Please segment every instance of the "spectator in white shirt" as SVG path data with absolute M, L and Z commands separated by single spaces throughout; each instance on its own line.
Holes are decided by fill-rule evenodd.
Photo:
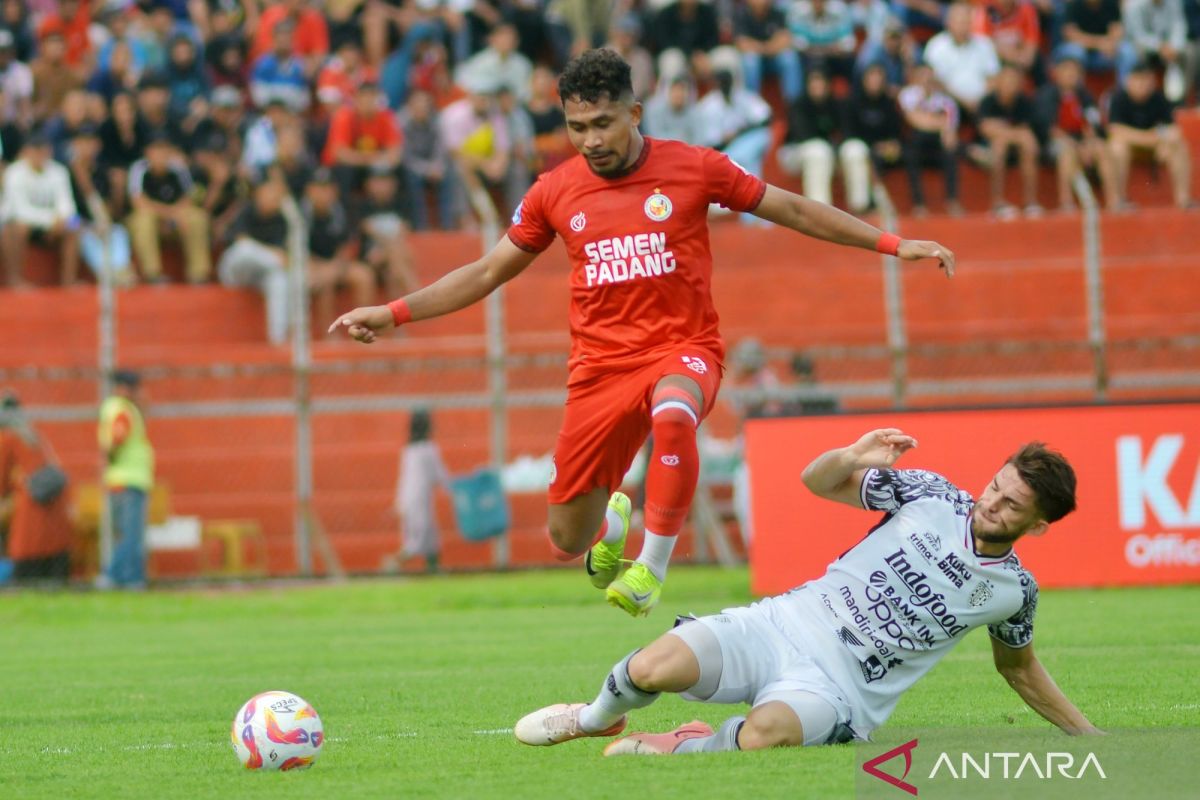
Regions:
M 696 107 L 699 143 L 721 151 L 750 174 L 761 177 L 763 173 L 763 160 L 771 142 L 771 134 L 768 126 L 771 118 L 771 109 L 763 98 L 739 85 L 732 69 L 719 66 L 714 75 L 717 85 L 700 100 Z M 755 225 L 753 215 L 742 215 L 742 222 Z
M 28 243 L 48 244 L 59 247 L 63 286 L 73 285 L 77 280 L 79 260 L 79 220 L 67 168 L 51 159 L 51 141 L 44 131 L 34 131 L 23 149 L 21 157 L 3 173 L 3 198 L 0 202 L 0 220 L 3 224 L 2 236 L 4 257 L 9 287 L 20 288 L 26 285 L 21 273 Z
M 700 141 L 695 92 L 691 79 L 685 74 L 680 74 L 668 81 L 661 81 L 653 97 L 646 103 L 642 126 L 645 133 L 655 138 L 680 140 L 694 145 Z
M 966 113 L 974 115 L 979 103 L 988 92 L 991 80 L 999 72 L 1000 64 L 992 41 L 986 36 L 972 33 L 972 9 L 967 3 L 956 3 L 947 11 L 946 30 L 934 36 L 925 47 L 924 59 L 932 68 L 935 76 Z
M 1169 101 L 1178 102 L 1183 99 L 1189 73 L 1188 54 L 1188 27 L 1181 0 L 1129 0 L 1123 5 L 1122 16 L 1126 35 L 1136 51 L 1138 56 L 1164 69 L 1163 85 L 1164 93 Z
M 530 97 L 530 86 L 533 68 L 530 60 L 516 50 L 519 43 L 516 28 L 510 24 L 502 23 L 494 28 L 488 38 L 489 45 L 460 66 L 456 75 L 456 82 L 465 85 L 484 76 L 507 88 L 524 104 Z

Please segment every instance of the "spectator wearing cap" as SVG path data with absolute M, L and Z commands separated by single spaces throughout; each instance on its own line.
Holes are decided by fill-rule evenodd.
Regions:
M 82 87 L 84 82 L 80 72 L 69 67 L 65 60 L 66 48 L 62 33 L 52 32 L 40 39 L 37 57 L 30 64 L 33 80 L 32 110 L 34 119 L 39 122 L 47 119 L 57 111 L 66 95 L 70 90 Z
M 15 152 L 16 133 L 25 126 L 32 117 L 34 88 L 33 74 L 29 66 L 16 58 L 16 54 L 13 34 L 8 30 L 0 27 L 0 133 L 3 137 L 4 153 Z
M 338 190 L 330 169 L 323 167 L 316 170 L 304 191 L 302 207 L 307 224 L 309 253 L 308 267 L 309 285 L 315 296 L 315 312 L 318 319 L 329 320 L 334 318 L 334 293 L 340 289 L 349 289 L 353 306 L 371 305 L 376 280 L 371 269 L 355 257 L 356 242 L 349 213 L 338 197 Z
M 339 44 L 335 56 L 330 59 L 320 71 L 317 81 L 317 99 L 323 106 L 334 109 L 351 102 L 357 89 L 365 82 L 378 82 L 378 72 L 364 61 L 362 48 L 356 39 L 347 39 Z
M 256 109 L 263 109 L 273 100 L 279 100 L 285 103 L 291 111 L 299 113 L 307 110 L 311 100 L 311 89 L 304 62 L 296 55 L 294 48 L 294 24 L 285 19 L 274 27 L 272 35 L 272 49 L 255 60 L 252 65 L 250 77 L 250 95 Z
M 852 212 L 858 214 L 865 212 L 870 202 L 870 153 L 868 145 L 852 135 L 849 103 L 833 94 L 829 76 L 819 69 L 812 69 L 808 73 L 804 95 L 789 107 L 788 127 L 784 144 L 779 148 L 777 156 L 781 167 L 789 174 L 803 176 L 805 196 L 822 203 L 832 204 L 832 181 L 835 165 L 841 164 L 846 193 L 846 200 Z
M 64 40 L 65 50 L 64 61 L 72 69 L 81 70 L 81 75 L 90 71 L 93 54 L 89 31 L 91 17 L 87 0 L 57 0 L 57 10 L 43 17 L 38 27 L 38 39 L 44 39 L 50 32 L 60 34 Z
M 1126 34 L 1138 57 L 1164 70 L 1163 86 L 1165 95 L 1170 102 L 1176 103 L 1182 100 L 1187 86 L 1187 76 L 1191 68 L 1187 61 L 1189 55 L 1187 22 L 1181 0 L 1129 0 L 1123 6 L 1122 17 Z
M 104 576 L 97 585 L 137 588 L 145 584 L 145 552 L 144 541 L 147 516 L 147 498 L 155 482 L 155 452 L 148 435 L 141 408 L 140 376 L 131 370 L 117 370 L 113 376 L 113 393 L 101 404 L 97 437 L 100 450 L 106 464 L 103 479 L 109 495 L 109 504 L 115 538 L 113 553 Z
M 175 34 L 170 43 L 169 56 L 165 74 L 170 86 L 169 110 L 171 114 L 177 117 L 185 117 L 194 99 L 205 97 L 209 91 L 209 82 L 202 62 L 198 56 L 196 43 L 188 36 L 183 34 Z
M 509 89 L 522 103 L 529 99 L 532 64 L 528 58 L 518 51 L 517 29 L 509 23 L 502 23 L 493 28 L 488 37 L 488 46 L 459 66 L 455 78 L 459 85 L 486 77 Z
M 70 175 L 66 167 L 52 159 L 51 141 L 44 130 L 38 129 L 30 136 L 18 159 L 4 171 L 0 216 L 3 227 L 0 231 L 9 287 L 20 287 L 26 285 L 21 274 L 27 246 L 30 242 L 55 246 L 59 251 L 62 284 L 72 286 L 77 280 L 79 256 L 78 226 L 79 220 L 71 189 Z
M 642 126 L 646 134 L 656 138 L 677 140 L 693 144 L 700 143 L 700 123 L 696 109 L 696 90 L 691 78 L 684 73 L 667 80 L 662 81 L 655 93 L 646 103 Z
M 407 207 L 394 170 L 378 166 L 371 169 L 364 185 L 364 195 L 356 210 L 357 231 L 362 243 L 362 260 L 372 269 L 386 296 L 398 297 L 415 290 L 417 286 L 408 239 Z
M 128 286 L 134 283 L 129 234 L 122 224 L 112 222 L 119 209 L 112 206 L 107 198 L 111 198 L 109 174 L 100 161 L 101 143 L 97 126 L 86 123 L 73 131 L 67 152 L 66 162 L 70 171 L 74 202 L 81 218 L 80 245 L 84 262 L 96 277 L 107 271 L 118 286 Z
M 978 110 L 980 133 L 987 144 L 990 176 L 990 194 L 993 212 L 1000 220 L 1015 217 L 1016 209 L 1004 199 L 1004 183 L 1010 157 L 1015 154 L 1019 167 L 1025 216 L 1040 217 L 1044 211 L 1037 201 L 1037 173 L 1038 143 L 1033 131 L 1034 113 L 1032 100 L 1024 90 L 1024 73 L 1016 64 L 1005 64 L 996 78 L 994 89 L 983 98 Z
M 849 7 L 841 0 L 794 0 L 789 7 L 787 21 L 795 49 L 803 54 L 806 67 L 810 70 L 818 61 L 826 74 L 834 74 L 848 78 L 852 75 L 857 41 L 854 32 L 854 20 Z
M 1103 137 L 1099 108 L 1084 84 L 1082 64 L 1067 53 L 1058 57 L 1051 73 L 1051 81 L 1039 89 L 1035 98 L 1035 121 L 1037 132 L 1055 161 L 1059 209 L 1065 211 L 1075 210 L 1071 181 L 1084 170 L 1095 170 L 1099 176 L 1102 191 L 1109 209 L 1116 210 L 1119 204 L 1113 179 L 1111 157 Z
M 946 29 L 929 40 L 924 52 L 924 60 L 932 68 L 936 78 L 967 115 L 973 116 L 1000 68 L 1000 62 L 992 41 L 986 36 L 972 32 L 972 8 L 964 2 L 957 2 L 948 9 L 946 16 Z
M 1123 84 L 1113 97 L 1110 104 L 1108 138 L 1114 165 L 1114 179 L 1119 207 L 1126 207 L 1130 163 L 1135 155 L 1147 155 L 1168 169 L 1175 204 L 1180 208 L 1190 208 L 1192 204 L 1190 184 L 1191 164 L 1187 144 L 1174 118 L 1171 105 L 1158 85 L 1153 65 L 1140 60 L 1131 69 Z
M 1040 23 L 1037 11 L 1030 0 L 988 0 L 976 8 L 974 27 L 975 32 L 991 38 L 1000 62 L 1015 65 L 1025 72 L 1041 76 L 1045 72 L 1039 63 L 1041 36 Z
M 1067 0 L 1063 30 L 1064 41 L 1056 52 L 1077 59 L 1089 73 L 1110 72 L 1115 68 L 1122 79 L 1137 59 L 1135 49 L 1126 39 L 1119 0 Z
M 328 24 L 323 14 L 306 0 L 277 0 L 266 4 L 261 13 L 251 46 L 251 63 L 277 49 L 275 31 L 281 24 L 290 24 L 294 32 L 294 55 L 302 61 L 306 78 L 315 76 L 318 69 L 330 52 Z
M 249 174 L 267 169 L 277 159 L 278 138 L 279 130 L 296 123 L 296 116 L 292 114 L 283 100 L 276 98 L 269 102 L 264 112 L 245 131 L 241 162 L 244 173 Z
M 907 35 L 903 26 L 893 17 L 883 27 L 878 39 L 873 38 L 870 32 L 859 49 L 855 64 L 855 74 L 861 78 L 869 67 L 876 64 L 883 69 L 887 80 L 889 93 L 894 96 L 904 84 L 909 70 L 915 61 L 915 47 L 911 37 Z
M 676 0 L 660 8 L 653 18 L 650 38 L 653 44 L 653 51 L 659 59 L 658 70 L 660 75 L 674 74 L 668 65 L 682 57 L 699 79 L 706 80 L 713 74 L 709 54 L 720 45 L 720 28 L 716 10 L 710 3 L 699 0 Z M 674 55 L 665 55 L 673 51 Z
M 7 528 L 6 549 L 13 562 L 13 578 L 16 583 L 65 584 L 68 578 L 71 531 L 69 508 L 70 499 L 65 478 L 50 443 L 41 437 L 22 411 L 16 395 L 7 393 L 0 397 L 0 527 Z M 51 479 L 49 485 L 34 476 Z
M 784 101 L 790 103 L 800 96 L 802 85 L 800 57 L 792 46 L 792 37 L 783 10 L 775 6 L 771 0 L 749 0 L 736 9 L 733 22 L 734 42 L 741 55 L 745 86 L 751 91 L 760 92 L 763 74 L 773 74 L 778 78 Z
M 165 234 L 179 237 L 183 247 L 186 275 L 189 282 L 200 283 L 208 280 L 211 270 L 211 258 L 209 238 L 209 220 L 205 212 L 192 203 L 193 186 L 191 176 L 166 134 L 160 130 L 148 134 L 144 157 L 133 164 L 129 172 L 128 191 L 132 212 L 127 220 L 135 256 L 144 279 L 155 283 L 163 281 L 162 267 L 161 236 Z
M 653 58 L 641 42 L 643 30 L 641 21 L 636 14 L 630 12 L 621 16 L 613 23 L 606 47 L 616 52 L 630 65 L 631 77 L 631 84 L 635 97 L 640 100 L 649 98 L 655 83 L 655 66 Z
M 215 88 L 210 97 L 210 119 L 213 128 L 222 131 L 225 135 L 227 146 L 226 152 L 231 163 L 240 163 L 242 155 L 242 144 L 247 135 L 251 123 L 244 111 L 244 102 L 242 92 L 234 86 L 224 85 Z
M 428 192 L 435 194 L 439 227 L 444 230 L 456 229 L 458 219 L 457 194 L 453 169 L 448 153 L 439 133 L 437 110 L 434 105 L 432 95 L 422 90 L 411 91 L 399 117 L 404 143 L 402 167 L 406 183 L 406 191 L 411 203 L 414 230 L 424 230 L 430 227 L 426 198 Z
M 915 215 L 924 216 L 928 214 L 921 178 L 921 169 L 929 163 L 940 167 L 944 178 L 947 210 L 953 216 L 961 216 L 962 208 L 958 200 L 958 140 L 959 110 L 953 99 L 940 88 L 930 66 L 924 63 L 917 63 L 910 72 L 910 83 L 899 93 L 898 102 L 910 132 L 905 154 L 912 201 Z
M 235 168 L 236 162 L 230 160 L 228 136 L 225 131 L 212 125 L 191 145 L 192 165 L 190 170 L 192 181 L 192 201 L 209 218 L 212 240 L 223 241 L 230 225 L 240 211 L 249 195 L 248 184 Z
M 346 196 L 361 187 L 368 171 L 375 168 L 396 170 L 403 155 L 403 136 L 394 116 L 383 104 L 378 84 L 367 80 L 355 92 L 353 102 L 338 109 L 331 119 L 321 162 L 332 169 L 341 189 Z
M 288 227 L 281 208 L 287 190 L 280 181 L 272 177 L 263 177 L 253 188 L 250 202 L 237 217 L 226 237 L 228 245 L 218 262 L 218 277 L 223 286 L 256 289 L 264 295 L 266 308 L 267 338 L 272 345 L 286 344 L 289 325 L 288 272 L 287 241 Z

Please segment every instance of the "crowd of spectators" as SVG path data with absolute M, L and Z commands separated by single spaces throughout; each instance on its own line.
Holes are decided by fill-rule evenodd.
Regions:
M 935 167 L 945 178 L 946 211 L 959 214 L 959 163 L 964 158 L 991 172 L 992 210 L 998 217 L 1043 213 L 1035 195 L 1039 169 L 1057 168 L 1060 206 L 1072 207 L 1071 179 L 1088 170 L 1111 208 L 1127 207 L 1125 183 L 1139 152 L 1164 167 L 1179 206 L 1190 206 L 1188 153 L 1172 113 L 1191 97 L 1200 59 L 1200 0 L 514 0 L 0 0 L 0 155 L 4 163 L 0 242 L 6 283 L 18 288 L 28 245 L 57 248 L 66 285 L 80 278 L 80 266 L 110 270 L 119 285 L 164 282 L 163 242 L 177 240 L 186 280 L 255 287 L 267 294 L 269 338 L 281 342 L 287 331 L 284 201 L 290 194 L 310 220 L 310 286 L 325 309 L 339 287 L 364 300 L 378 290 L 397 295 L 414 282 L 408 230 L 473 227 L 475 202 L 485 195 L 510 212 L 536 175 L 571 156 L 555 75 L 572 55 L 594 46 L 611 46 L 631 64 L 635 91 L 645 104 L 644 133 L 719 148 L 757 175 L 771 157 L 815 199 L 833 201 L 833 178 L 840 171 L 846 208 L 861 213 L 873 207 L 874 176 L 897 167 L 906 170 L 914 211 L 925 213 L 922 172 Z M 1022 177 L 1019 204 L 1005 198 L 1006 170 L 1016 167 Z M 787 124 L 782 144 L 772 150 L 774 120 Z

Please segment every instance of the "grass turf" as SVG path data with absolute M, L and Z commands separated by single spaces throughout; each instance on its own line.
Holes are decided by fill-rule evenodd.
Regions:
M 0 594 L 0 798 L 510 797 L 840 797 L 854 795 L 854 749 L 845 747 L 656 759 L 602 759 L 602 742 L 580 741 L 553 748 L 525 748 L 503 731 L 525 712 L 552 702 L 590 700 L 612 662 L 665 630 L 676 612 L 708 613 L 748 601 L 746 572 L 676 567 L 660 607 L 649 620 L 633 620 L 613 609 L 574 571 L 218 591 L 172 591 L 141 594 Z M 1101 727 L 1185 726 L 1195 723 L 1194 668 L 1200 625 L 1200 587 L 1164 589 L 1042 592 L 1036 628 L 1039 657 L 1069 696 Z M 899 726 L 1046 727 L 994 673 L 986 634 L 976 631 L 902 700 L 890 724 Z M 311 771 L 251 774 L 241 769 L 229 747 L 229 721 L 242 702 L 259 691 L 276 688 L 296 692 L 314 704 L 324 721 L 329 743 Z M 672 696 L 634 714 L 634 729 L 665 730 L 695 717 L 716 724 L 731 713 L 730 707 L 687 704 Z

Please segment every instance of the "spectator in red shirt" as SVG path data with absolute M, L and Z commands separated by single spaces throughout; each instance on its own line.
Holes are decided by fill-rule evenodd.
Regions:
M 307 0 L 280 0 L 267 6 L 262 12 L 253 40 L 250 63 L 272 50 L 272 33 L 276 25 L 285 19 L 290 19 L 295 23 L 294 52 L 304 62 L 308 76 L 314 76 L 329 52 L 329 36 L 327 22 L 319 10 L 312 8 Z
M 340 43 L 334 57 L 330 59 L 320 71 L 317 81 L 317 99 L 323 106 L 334 109 L 352 101 L 355 91 L 366 81 L 378 81 L 377 71 L 365 62 L 361 45 L 355 39 L 347 39 Z
M 375 167 L 395 168 L 399 165 L 402 154 L 402 134 L 394 117 L 382 104 L 378 84 L 372 80 L 363 83 L 355 93 L 352 103 L 342 106 L 334 115 L 331 121 L 322 160 L 325 165 L 332 167 L 338 184 L 344 195 L 348 195 L 361 186 L 368 171 Z
M 1016 65 L 1026 72 L 1033 71 L 1038 58 L 1040 39 L 1040 25 L 1037 12 L 1030 0 L 988 0 L 977 11 L 975 22 L 975 31 L 992 39 L 999 59 L 1003 62 Z
M 51 32 L 59 33 L 64 37 L 66 45 L 65 61 L 72 68 L 88 68 L 93 55 L 88 30 L 91 23 L 88 0 L 59 0 L 57 13 L 50 14 L 43 18 L 38 28 L 38 38 L 43 38 Z

